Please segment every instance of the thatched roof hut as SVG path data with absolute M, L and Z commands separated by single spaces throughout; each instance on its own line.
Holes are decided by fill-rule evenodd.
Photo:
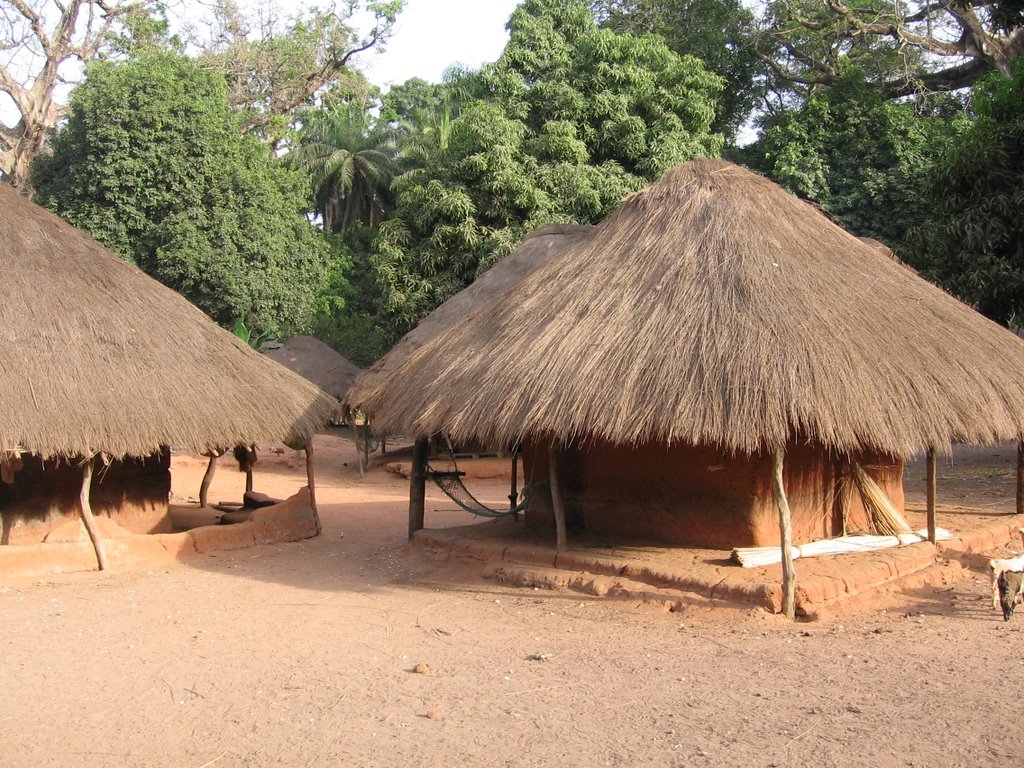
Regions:
M 446 433 L 505 443 L 531 435 L 564 440 L 602 440 L 614 444 L 711 444 L 739 453 L 778 448 L 794 439 L 813 440 L 840 453 L 871 448 L 900 456 L 949 447 L 952 440 L 983 443 L 1016 438 L 1024 429 L 1024 344 L 1012 334 L 832 223 L 817 210 L 766 179 L 722 160 L 693 160 L 665 174 L 660 181 L 628 197 L 586 242 L 567 248 L 524 279 L 515 292 L 502 295 L 424 345 L 362 401 L 379 426 L 412 434 Z
M 315 384 L 326 392 L 339 400 L 344 400 L 361 370 L 335 350 L 315 337 L 304 335 L 291 338 L 279 347 L 267 353 L 268 357 Z
M 348 397 L 348 403 L 358 407 L 365 396 L 372 392 L 397 368 L 426 343 L 466 317 L 479 307 L 498 296 L 509 291 L 534 269 L 550 260 L 552 256 L 573 245 L 587 241 L 595 231 L 594 227 L 583 225 L 550 225 L 529 233 L 512 253 L 480 276 L 466 288 L 448 299 L 426 316 L 385 355 L 360 375 Z
M 0 183 L 0 256 L 6 265 L 0 276 L 0 300 L 5 320 L 0 333 L 0 357 L 4 362 L 5 418 L 0 419 L 0 448 L 24 450 L 44 457 L 90 455 L 101 451 L 111 457 L 146 456 L 168 445 L 201 452 L 271 439 L 310 435 L 329 418 L 336 403 L 304 379 L 267 360 L 176 293 L 120 259 L 79 230 L 18 194 L 13 188 Z
M 554 523 L 563 547 L 565 524 L 596 532 L 723 548 L 778 545 L 781 523 L 784 559 L 790 556 L 788 541 L 804 542 L 897 522 L 904 529 L 902 475 L 905 455 L 949 449 L 952 441 L 983 443 L 1016 439 L 1024 430 L 1024 343 L 877 249 L 848 234 L 815 209 L 766 179 L 722 160 L 702 159 L 683 164 L 625 200 L 587 240 L 562 250 L 507 291 L 424 344 L 361 400 L 378 428 L 421 437 L 437 433 L 496 444 L 521 442 L 527 482 L 550 482 L 549 510 L 531 503 L 526 522 Z M 414 483 L 409 530 L 422 526 L 422 506 Z
M 91 511 L 93 505 L 132 531 L 142 533 L 166 530 L 170 479 L 169 446 L 212 453 L 269 440 L 308 440 L 337 408 L 337 402 L 305 379 L 270 361 L 218 326 L 187 300 L 120 259 L 79 230 L 25 198 L 8 185 L 0 183 L 0 301 L 5 319 L 0 334 L 4 407 L 0 423 L 0 544 L 37 540 L 62 518 L 80 507 L 102 569 L 104 561 Z M 99 454 L 112 463 L 104 469 L 98 488 L 92 488 L 93 457 Z

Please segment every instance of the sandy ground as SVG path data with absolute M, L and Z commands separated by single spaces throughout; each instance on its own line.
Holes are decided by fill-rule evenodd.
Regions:
M 506 588 L 478 579 L 475 571 L 436 565 L 405 549 L 407 496 L 404 480 L 378 467 L 360 478 L 350 443 L 339 433 L 317 440 L 317 479 L 324 534 L 316 539 L 110 572 L 70 574 L 42 581 L 0 576 L 0 608 L 4 627 L 0 678 L 0 766 L 184 766 L 195 768 L 246 766 L 950 766 L 1024 766 L 1014 681 L 1021 672 L 1024 614 L 1006 623 L 988 606 L 987 581 L 981 571 L 949 588 L 932 588 L 820 621 L 794 624 L 758 609 L 698 608 L 678 614 L 576 594 Z M 1003 451 L 941 464 L 940 475 L 961 503 L 976 501 L 995 510 L 1012 509 L 1012 467 Z M 301 460 L 264 451 L 257 467 L 256 490 L 285 497 L 305 481 Z M 195 495 L 205 461 L 179 453 L 174 458 L 174 494 Z M 431 490 L 428 497 L 428 526 L 463 525 L 468 518 Z M 240 498 L 244 478 L 224 459 L 210 497 L 226 501 Z M 475 479 L 474 490 L 497 504 L 507 492 L 504 478 Z M 917 464 L 907 471 L 910 497 L 923 485 Z

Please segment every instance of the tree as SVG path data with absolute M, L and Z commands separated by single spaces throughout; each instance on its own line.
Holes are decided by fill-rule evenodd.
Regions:
M 1007 74 L 1024 48 L 1024 5 L 1018 0 L 962 0 L 958 2 L 863 0 L 773 0 L 767 4 L 757 45 L 764 60 L 779 78 L 803 90 L 835 83 L 844 76 L 844 67 L 851 62 L 869 74 L 869 81 L 889 99 L 924 92 L 944 92 L 968 87 L 991 70 Z
M 634 37 L 596 28 L 588 6 L 577 0 L 526 0 L 509 20 L 510 40 L 498 61 L 484 68 L 464 91 L 483 96 L 463 103 L 450 124 L 447 141 L 421 171 L 396 179 L 397 208 L 394 217 L 382 224 L 376 243 L 375 263 L 386 290 L 390 309 L 408 325 L 509 253 L 527 231 L 552 222 L 592 222 L 606 215 L 628 194 L 667 169 L 694 156 L 718 154 L 723 139 L 709 131 L 721 81 L 694 58 L 677 56 L 658 37 Z
M 1018 61 L 1012 79 L 994 73 L 976 87 L 973 102 L 978 119 L 945 154 L 925 188 L 932 215 L 923 220 L 907 253 L 927 274 L 998 323 L 1020 326 L 1024 320 L 1024 63 Z
M 57 101 L 57 88 L 72 78 L 75 66 L 88 64 L 116 39 L 115 34 L 123 25 L 148 20 L 157 0 L 69 0 L 63 3 L 52 0 L 0 0 L 0 49 L 8 53 L 0 72 L 0 93 L 6 94 L 19 116 L 15 126 L 0 125 L 0 169 L 6 181 L 30 194 L 29 171 L 32 162 L 45 148 L 48 133 L 64 115 L 65 107 Z
M 94 62 L 72 96 L 67 124 L 54 136 L 52 156 L 42 156 L 32 169 L 38 200 L 165 284 L 180 292 L 226 327 L 243 315 L 251 328 L 281 333 L 303 329 L 309 321 L 326 264 L 325 245 L 304 217 L 308 189 L 301 174 L 282 167 L 264 144 L 239 132 L 237 118 L 228 105 L 223 77 L 184 57 L 157 51 L 124 63 Z
M 751 39 L 754 29 L 754 15 L 738 0 L 590 0 L 589 4 L 601 25 L 618 33 L 641 34 L 657 34 L 663 37 L 671 50 L 681 55 L 691 55 L 701 60 L 709 70 L 723 78 L 728 85 L 719 95 L 713 131 L 723 133 L 731 143 L 753 109 L 757 96 L 755 81 L 763 68 L 753 49 Z
M 351 67 L 355 56 L 372 48 L 382 48 L 389 38 L 405 0 L 382 0 L 364 4 L 373 21 L 369 32 L 361 36 L 353 29 L 353 19 L 362 6 L 358 0 L 341 0 L 325 12 L 315 8 L 284 25 L 271 9 L 260 14 L 258 34 L 253 34 L 252 24 L 240 12 L 234 0 L 216 0 L 213 21 L 203 41 L 196 41 L 201 48 L 200 61 L 223 74 L 228 82 L 228 102 L 242 114 L 241 130 L 261 136 L 274 146 L 280 141 L 298 111 L 313 105 L 327 90 L 345 98 L 365 99 L 372 88 L 364 77 Z
M 861 236 L 870 236 L 895 247 L 929 214 L 930 204 L 922 191 L 928 187 L 933 166 L 967 120 L 949 98 L 903 103 L 888 101 L 858 73 L 850 72 L 845 79 L 813 93 L 798 107 L 765 117 L 758 140 L 741 151 L 741 160 L 803 198 L 813 201 L 845 228 Z
M 327 234 L 332 250 L 331 264 L 321 290 L 311 332 L 315 336 L 337 350 L 356 365 L 366 367 L 375 363 L 399 337 L 397 330 L 391 327 L 383 313 L 384 295 L 370 259 L 371 243 L 375 232 L 368 227 L 360 226 L 342 236 Z
M 390 189 L 395 172 L 393 140 L 383 123 L 371 127 L 368 113 L 362 104 L 357 102 L 322 110 L 310 110 L 303 114 L 296 148 L 286 156 L 288 164 L 306 173 L 312 183 L 315 207 L 327 231 L 345 233 L 360 224 L 376 227 L 393 208 Z

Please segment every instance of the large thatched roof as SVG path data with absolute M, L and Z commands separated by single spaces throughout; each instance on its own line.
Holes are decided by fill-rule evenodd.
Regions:
M 339 400 L 345 397 L 361 370 L 335 350 L 315 337 L 305 335 L 291 338 L 275 350 L 269 352 L 267 356 L 310 381 Z
M 221 328 L 182 297 L 153 280 L 53 214 L 28 201 L 6 184 L 0 184 L 0 312 L 0 379 L 4 393 L 0 429 L 0 450 L 20 448 L 46 456 L 71 456 L 103 451 L 114 457 L 149 454 L 163 445 L 200 450 L 310 434 L 325 422 L 337 404 L 309 382 L 270 361 Z
M 666 173 L 660 181 L 626 199 L 587 242 L 565 250 L 526 277 L 513 294 L 503 295 L 422 347 L 363 401 L 379 428 L 419 435 L 444 430 L 458 440 L 471 436 L 500 443 L 526 435 L 566 438 L 599 437 L 622 445 L 648 441 L 711 443 L 742 452 L 781 446 L 790 438 L 813 439 L 842 451 L 870 447 L 904 455 L 948 446 L 951 439 L 981 442 L 1015 438 L 1024 428 L 1024 342 L 841 228 L 767 179 L 723 161 L 698 159 Z
M 570 245 L 588 240 L 596 228 L 584 225 L 549 225 L 528 234 L 514 251 L 476 279 L 472 284 L 447 300 L 425 317 L 385 355 L 360 375 L 349 395 L 348 402 L 358 406 L 363 397 L 379 386 L 388 374 L 404 362 L 421 346 L 465 317 L 478 307 L 507 291 L 530 272 Z

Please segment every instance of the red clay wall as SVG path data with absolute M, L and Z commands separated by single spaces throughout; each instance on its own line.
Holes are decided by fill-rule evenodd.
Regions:
M 731 455 L 709 446 L 640 446 L 634 449 L 599 443 L 582 448 L 573 445 L 564 449 L 560 459 L 560 478 L 568 525 L 592 534 L 725 549 L 741 546 L 773 546 L 779 543 L 778 515 L 771 488 L 771 458 L 767 455 Z M 857 493 L 849 494 L 843 502 L 836 490 L 845 486 L 840 480 L 849 476 L 848 459 L 831 455 L 817 447 L 795 444 L 788 447 L 783 477 L 792 513 L 795 544 L 842 534 L 845 519 L 846 533 L 867 529 L 869 518 Z M 902 460 L 876 455 L 856 457 L 899 510 L 903 510 Z M 545 446 L 524 445 L 523 461 L 527 484 L 548 481 L 548 454 Z M 544 526 L 553 525 L 549 500 L 543 499 L 526 513 L 527 524 Z
M 0 544 L 29 544 L 41 542 L 50 530 L 76 517 L 82 476 L 81 470 L 65 461 L 42 461 L 38 456 L 23 454 L 24 468 L 15 474 L 13 484 L 0 483 L 0 520 L 2 524 Z M 109 518 L 133 533 L 169 533 L 172 529 L 168 511 L 168 497 L 170 490 L 170 452 L 165 450 L 147 458 L 112 462 L 109 466 L 98 465 L 93 478 L 90 500 L 94 515 Z

